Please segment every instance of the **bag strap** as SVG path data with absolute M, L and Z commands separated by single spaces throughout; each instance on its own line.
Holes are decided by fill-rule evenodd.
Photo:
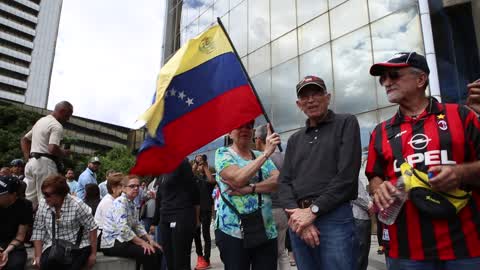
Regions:
M 55 212 L 51 211 L 52 221 L 52 241 L 56 239 L 56 225 Z M 76 243 L 75 241 L 75 246 L 79 247 L 83 234 L 84 227 L 82 226 L 80 226 L 78 233 L 77 231 Z
M 221 191 L 220 190 L 220 195 L 225 204 L 240 218 L 241 215 L 234 205 L 224 197 Z M 258 209 L 260 209 L 262 205 L 262 199 L 261 193 L 257 193 L 258 197 Z M 258 175 L 259 180 L 258 182 L 259 184 L 262 180 L 263 182 L 263 175 L 261 167 L 259 168 Z M 250 152 L 254 161 L 256 157 L 253 151 L 250 151 Z
M 56 228 L 55 224 L 56 222 L 55 218 L 55 214 L 52 210 L 51 212 L 52 220 L 52 240 L 55 240 L 56 238 Z

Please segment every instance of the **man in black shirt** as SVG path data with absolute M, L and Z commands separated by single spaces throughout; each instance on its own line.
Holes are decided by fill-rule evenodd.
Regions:
M 354 264 L 353 244 L 354 222 L 350 201 L 357 198 L 358 178 L 361 160 L 360 134 L 358 122 L 354 115 L 344 114 L 337 114 L 328 109 L 330 97 L 323 80 L 315 76 L 307 76 L 297 84 L 296 93 L 298 98 L 296 102 L 298 106 L 308 118 L 306 126 L 291 136 L 288 142 L 284 162 L 279 179 L 279 198 L 289 217 L 290 235 L 298 269 L 352 269 Z
M 208 268 L 210 265 L 210 255 L 211 245 L 210 226 L 212 218 L 213 199 L 211 195 L 216 182 L 209 169 L 206 155 L 197 155 L 194 160 L 192 168 L 199 191 L 200 209 L 200 224 L 195 233 L 194 238 L 197 256 L 197 264 L 195 269 L 200 270 Z M 204 239 L 204 249 L 202 252 L 202 245 L 201 238 L 202 234 Z
M 23 244 L 28 227 L 33 223 L 32 208 L 32 203 L 22 198 L 17 198 L 17 191 L 20 186 L 20 181 L 18 178 L 11 176 L 0 176 L 0 220 L 3 220 L 0 223 L 0 269 L 19 270 L 23 270 L 25 266 L 27 258 L 27 254 Z
M 198 190 L 195 184 L 192 167 L 186 158 L 172 173 L 163 174 L 159 176 L 160 184 L 156 196 L 156 206 L 153 224 L 160 226 L 161 237 L 164 254 L 167 264 L 167 269 L 181 270 L 190 269 L 190 257 L 193 237 L 196 226 L 199 222 L 199 205 Z

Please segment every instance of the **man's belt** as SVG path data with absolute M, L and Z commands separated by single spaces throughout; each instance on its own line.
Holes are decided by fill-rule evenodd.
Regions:
M 42 157 L 45 157 L 52 160 L 52 161 L 57 162 L 57 157 L 53 155 L 44 153 L 31 152 L 33 153 L 30 153 L 30 158 L 33 158 L 38 159 Z
M 299 207 L 300 208 L 305 209 L 303 208 L 308 208 L 313 204 L 314 200 L 315 199 L 300 199 L 302 200 L 298 200 L 297 203 Z

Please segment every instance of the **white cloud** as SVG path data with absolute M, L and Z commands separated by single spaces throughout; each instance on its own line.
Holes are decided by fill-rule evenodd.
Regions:
M 165 2 L 154 0 L 131 1 L 125 0 L 104 0 L 100 1 L 84 0 L 82 1 L 64 1 L 63 5 L 50 90 L 48 108 L 52 109 L 58 101 L 69 100 L 74 106 L 74 115 L 124 126 L 132 127 L 137 117 L 148 108 L 151 102 L 151 98 L 155 89 L 156 77 L 160 69 L 163 33 L 163 27 Z

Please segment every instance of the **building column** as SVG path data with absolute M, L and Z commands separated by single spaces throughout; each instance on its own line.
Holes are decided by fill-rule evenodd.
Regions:
M 423 38 L 424 45 L 425 51 L 425 56 L 430 70 L 429 81 L 430 95 L 436 98 L 441 102 L 441 98 L 439 81 L 437 65 L 436 57 L 433 39 L 433 35 L 431 23 L 430 13 L 428 0 L 418 0 L 419 8 Z

